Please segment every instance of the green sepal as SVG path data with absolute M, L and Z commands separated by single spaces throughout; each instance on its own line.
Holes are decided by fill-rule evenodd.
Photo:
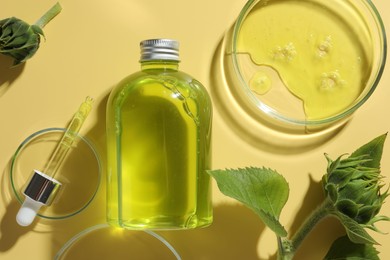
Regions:
M 350 240 L 355 243 L 362 244 L 379 244 L 365 231 L 364 227 L 351 218 L 342 213 L 336 210 L 333 214 L 338 218 L 343 225 Z
M 341 156 L 334 161 L 329 157 L 327 153 L 324 154 L 327 160 L 328 164 L 327 169 L 327 173 L 329 174 L 333 172 L 337 167 L 338 169 L 338 167 L 340 163 L 340 159 L 341 161 L 342 156 Z
M 358 223 L 363 224 L 365 224 L 371 220 L 379 211 L 381 207 L 381 204 L 377 205 L 370 205 L 364 206 L 359 209 L 359 214 L 355 219 Z
M 351 175 L 351 170 L 349 169 L 335 169 L 330 175 L 328 178 L 328 182 L 331 183 L 339 185 L 342 187 L 347 183 L 349 182 L 352 176 Z
M 338 199 L 338 193 L 336 185 L 332 183 L 328 183 L 325 187 L 325 189 L 327 193 L 327 194 L 334 204 L 335 203 L 336 203 Z
M 31 29 L 32 29 L 34 33 L 38 34 L 44 37 L 44 33 L 42 29 L 42 28 L 37 25 L 33 24 L 35 25 L 31 25 Z
M 359 207 L 354 201 L 347 199 L 338 200 L 336 204 L 335 202 L 335 207 L 341 212 L 352 218 L 354 218 L 358 215 L 359 211 Z

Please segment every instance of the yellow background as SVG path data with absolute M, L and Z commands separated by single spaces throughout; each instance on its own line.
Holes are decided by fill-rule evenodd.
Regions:
M 38 130 L 49 127 L 65 127 L 80 103 L 89 95 L 95 98 L 94 108 L 81 132 L 93 142 L 104 157 L 104 118 L 105 103 L 110 90 L 120 79 L 139 69 L 139 41 L 149 38 L 174 38 L 180 40 L 181 70 L 190 73 L 207 87 L 215 104 L 221 102 L 216 95 L 219 62 L 217 54 L 225 33 L 235 20 L 246 1 L 242 0 L 112 0 L 108 1 L 96 0 L 62 0 L 63 12 L 44 28 L 46 37 L 36 55 L 24 65 L 9 70 L 11 60 L 0 56 L 0 168 L 2 172 L 0 210 L 0 260 L 25 259 L 52 259 L 58 250 L 72 237 L 86 228 L 105 222 L 105 177 L 96 198 L 86 210 L 72 218 L 53 221 L 41 220 L 26 228 L 19 227 L 14 220 L 19 206 L 11 191 L 8 178 L 11 157 L 18 146 L 27 136 Z M 283 174 L 290 184 L 290 197 L 280 219 L 288 231 L 295 231 L 304 218 L 322 197 L 322 191 L 318 183 L 326 168 L 325 151 L 333 157 L 353 151 L 361 145 L 390 130 L 390 120 L 388 115 L 390 110 L 390 71 L 386 68 L 382 79 L 376 91 L 364 106 L 356 112 L 352 120 L 329 140 L 321 142 L 309 149 L 274 149 L 261 145 L 257 139 L 249 139 L 244 127 L 228 119 L 219 106 L 214 106 L 213 137 L 213 168 L 256 166 L 267 166 Z M 215 209 L 213 225 L 208 228 L 190 231 L 166 232 L 161 233 L 168 239 L 185 259 L 272 259 L 276 250 L 276 241 L 273 235 L 251 211 L 222 195 L 214 184 L 213 192 Z M 129 259 L 129 251 L 136 260 L 142 254 L 136 245 L 139 240 L 158 256 L 154 259 L 165 259 L 165 251 L 147 235 L 137 240 L 122 232 L 109 230 L 87 237 L 72 249 L 74 254 L 84 255 L 76 259 L 107 259 L 105 254 L 112 254 L 112 259 Z M 334 239 L 343 233 L 343 229 L 335 219 L 326 219 L 314 230 L 297 255 L 297 259 L 321 259 Z M 0 19 L 15 16 L 31 23 L 35 22 L 56 1 L 3 0 L 0 9 Z M 390 241 L 388 236 L 372 233 L 373 237 L 382 245 L 378 247 L 381 259 L 390 259 Z M 389 2 L 374 0 L 386 26 L 390 28 Z M 385 145 L 382 163 L 383 175 L 390 176 L 390 140 Z M 377 227 L 390 233 L 390 223 L 380 223 Z M 390 216 L 390 208 L 387 202 L 380 213 Z

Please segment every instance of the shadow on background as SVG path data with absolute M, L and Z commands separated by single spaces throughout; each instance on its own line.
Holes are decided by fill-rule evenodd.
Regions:
M 11 182 L 16 192 L 19 201 L 23 201 L 25 197 L 23 192 L 27 184 L 28 184 L 35 169 L 42 171 L 52 177 L 53 177 L 62 184 L 60 189 L 53 202 L 50 206 L 44 206 L 40 209 L 39 214 L 48 218 L 53 218 L 57 219 L 66 218 L 77 214 L 87 207 L 92 200 L 99 186 L 101 177 L 100 158 L 95 154 L 93 145 L 85 138 L 77 136 L 69 150 L 66 157 L 61 165 L 56 172 L 46 172 L 48 163 L 60 141 L 65 133 L 65 130 L 60 128 L 49 128 L 38 131 L 26 138 L 18 148 L 11 162 Z
M 258 243 L 261 235 L 265 228 L 265 226 L 254 212 L 244 206 L 239 204 L 231 205 L 217 205 L 214 209 L 214 220 L 211 226 L 205 228 L 186 231 L 167 231 L 162 234 L 174 245 L 176 249 L 181 255 L 183 260 L 195 260 L 200 259 L 209 260 L 220 259 L 233 260 L 237 259 L 254 260 L 260 259 L 258 255 Z M 268 259 L 276 259 L 274 255 Z
M 12 84 L 18 77 L 23 71 L 25 66 L 25 62 L 15 67 L 12 67 L 13 63 L 13 59 L 11 57 L 5 56 L 0 54 L 0 97 L 4 95 Z
M 169 242 L 179 254 L 183 260 L 196 260 L 200 259 L 207 260 L 223 259 L 228 260 L 244 259 L 249 260 L 258 260 L 257 251 L 257 246 L 259 237 L 264 229 L 264 226 L 260 220 L 252 211 L 241 205 L 220 205 L 215 208 L 214 217 L 216 221 L 209 227 L 200 229 L 176 231 L 165 231 L 157 232 Z M 59 259 L 63 260 L 84 259 L 87 254 L 89 259 L 147 259 L 152 260 L 156 259 L 167 260 L 176 259 L 172 252 L 161 242 L 141 231 L 135 231 L 118 229 L 110 227 L 79 234 L 78 239 L 68 247 Z M 276 259 L 273 256 L 269 259 Z
M 210 227 L 185 231 L 169 231 L 159 232 L 178 252 L 184 260 L 200 259 L 209 260 L 220 259 L 233 260 L 237 259 L 254 260 L 260 260 L 258 252 L 262 247 L 259 241 L 265 227 L 257 215 L 241 204 L 227 204 L 214 206 L 214 222 Z M 85 230 L 99 224 L 105 223 L 106 206 L 105 195 L 105 164 L 106 151 L 105 146 L 105 108 L 109 94 L 105 94 L 94 106 L 97 117 L 97 122 L 85 135 L 95 146 L 102 160 L 102 183 L 95 198 L 88 207 L 78 214 L 70 218 L 59 220 L 48 220 L 40 219 L 31 226 L 26 228 L 19 227 L 14 220 L 20 205 L 13 197 L 8 177 L 2 179 L 2 194 L 7 206 L 6 213 L 0 221 L 0 251 L 7 251 L 17 243 L 18 239 L 28 232 L 39 232 L 43 229 L 50 233 L 51 241 L 51 258 L 53 258 L 66 243 L 77 234 L 83 235 Z M 69 247 L 65 259 L 73 260 L 84 259 L 86 255 L 92 259 L 174 259 L 171 252 L 159 241 L 149 235 L 143 233 L 110 228 L 86 234 Z M 334 219 L 327 219 L 320 223 L 303 244 L 295 259 L 303 260 L 316 258 L 316 256 L 325 254 L 333 240 L 345 231 Z M 295 232 L 309 213 L 323 198 L 322 189 L 319 184 L 312 180 L 305 198 L 292 226 L 290 231 Z M 276 255 L 272 255 L 267 259 L 276 259 Z M 2 176 L 9 176 L 8 171 Z
M 217 205 L 214 210 L 214 222 L 210 227 L 185 231 L 169 231 L 159 232 L 179 253 L 183 260 L 198 259 L 210 260 L 219 259 L 235 259 L 258 260 L 257 247 L 260 236 L 265 227 L 256 214 L 242 205 Z M 161 247 L 161 243 L 149 235 L 139 235 L 139 232 L 120 230 L 105 229 L 86 234 L 67 250 L 66 257 L 60 259 L 84 259 L 86 255 L 92 259 L 172 259 L 172 254 L 166 248 Z M 105 223 L 106 208 L 105 193 L 106 179 L 105 172 L 106 158 L 105 141 L 105 110 L 108 97 L 108 92 L 94 106 L 98 119 L 95 125 L 84 135 L 94 144 L 102 159 L 103 175 L 102 184 L 94 200 L 84 211 L 71 218 L 50 222 L 52 230 L 52 257 L 54 257 L 68 241 L 81 232 L 96 225 Z M 150 252 L 145 255 L 145 245 L 150 245 Z
M 0 252 L 5 252 L 11 249 L 17 242 L 20 238 L 28 232 L 32 231 L 34 229 L 35 223 L 28 227 L 22 227 L 18 225 L 15 219 L 17 213 L 20 208 L 20 203 L 13 199 L 10 204 L 7 205 L 5 214 L 2 218 L 0 222 L 0 234 L 1 232 L 0 241 Z
M 97 171 L 96 161 L 85 143 L 82 143 L 82 149 L 78 149 L 75 154 L 71 149 L 63 164 L 59 174 L 63 174 L 62 171 L 66 172 L 69 176 L 64 176 L 68 183 L 64 187 L 68 195 L 60 197 L 64 191 L 60 191 L 56 199 L 51 206 L 42 209 L 39 213 L 51 217 L 61 217 L 63 214 L 68 216 L 64 219 L 50 219 L 37 217 L 31 225 L 27 227 L 22 227 L 17 224 L 16 220 L 16 216 L 21 204 L 16 198 L 11 183 L 10 172 L 12 159 L 11 157 L 1 179 L 1 206 L 4 206 L 5 213 L 0 220 L 0 252 L 4 252 L 9 250 L 16 245 L 21 237 L 29 232 L 46 233 L 52 240 L 52 246 L 47 246 L 52 250 L 48 259 L 52 258 L 62 246 L 69 239 L 86 228 L 105 222 L 105 188 L 101 179 L 105 178 L 105 166 L 102 160 L 101 165 L 102 171 L 100 180 L 90 180 L 91 174 Z M 103 97 L 103 102 L 95 104 L 99 119 L 97 124 L 88 133 L 84 135 L 94 146 L 103 160 L 105 156 L 105 107 L 106 101 Z M 16 167 L 19 171 L 27 175 L 32 172 L 33 168 L 25 167 Z M 49 156 L 53 151 L 56 144 L 54 142 L 52 149 L 47 149 L 40 154 L 41 157 Z M 90 205 L 88 200 L 94 193 L 98 181 L 102 182 Z M 38 140 L 31 145 L 42 145 L 49 140 Z M 22 192 L 22 183 L 14 187 Z M 30 152 L 26 157 L 35 158 Z M 75 215 L 67 215 L 73 211 Z M 79 142 L 75 149 L 81 146 Z M 61 127 L 66 127 L 67 122 Z M 19 196 L 24 199 L 24 194 Z M 77 172 L 71 172 L 77 168 Z M 92 174 L 94 179 L 97 175 Z M 50 139 L 52 144 L 54 139 Z M 31 164 L 27 158 L 27 162 Z
M 308 236 L 304 240 L 296 254 L 294 259 L 307 260 L 317 259 L 325 256 L 334 240 L 345 234 L 344 228 L 336 218 L 326 218 L 319 222 Z M 301 207 L 295 217 L 290 229 L 288 230 L 289 234 L 294 234 L 299 228 L 314 209 L 322 203 L 325 198 L 321 182 L 316 182 L 310 175 L 310 185 L 302 202 Z
M 229 31 L 220 41 L 215 51 L 212 60 L 210 75 L 210 93 L 212 97 L 213 103 L 227 125 L 242 139 L 251 145 L 261 150 L 279 154 L 295 154 L 309 151 L 322 145 L 327 142 L 335 136 L 345 127 L 348 122 L 338 123 L 325 128 L 317 129 L 310 129 L 307 127 L 285 127 L 277 126 L 261 118 L 249 108 L 249 99 L 244 101 L 237 91 L 240 87 L 238 81 L 235 77 L 231 58 L 226 49 L 229 33 Z
M 5 213 L 0 220 L 0 252 L 5 252 L 11 249 L 23 235 L 33 230 L 36 224 L 36 222 L 27 228 L 19 226 L 16 221 L 16 215 L 19 210 L 21 205 L 12 194 L 12 189 L 9 176 L 9 171 L 10 165 L 8 164 L 3 173 L 1 180 L 1 196 L 2 206 L 5 205 Z
M 95 98 L 90 117 L 96 117 L 96 121 L 89 131 L 81 134 L 93 144 L 95 149 L 99 155 L 100 160 L 101 174 L 100 186 L 92 202 L 80 213 L 70 218 L 57 221 L 51 221 L 52 235 L 51 258 L 53 258 L 62 247 L 73 237 L 77 234 L 93 226 L 107 222 L 106 221 L 106 164 L 105 160 L 106 156 L 105 119 L 105 115 L 106 105 L 109 93 L 103 93 L 101 97 Z M 77 194 L 83 191 L 83 186 L 91 185 L 87 182 L 79 183 L 78 191 L 74 190 L 74 198 L 77 199 Z M 95 247 L 96 252 L 97 250 L 96 245 L 101 247 L 98 249 L 110 248 L 111 243 L 104 245 L 95 244 L 98 242 L 94 242 L 90 245 Z M 116 259 L 114 258 L 105 258 L 101 255 L 93 259 Z M 68 259 L 85 259 L 85 253 L 83 258 L 65 258 Z M 100 234 L 104 231 L 100 231 L 96 234 Z M 91 238 L 93 242 L 97 239 Z M 73 185 L 74 180 L 69 186 Z M 86 171 L 89 170 L 83 166 Z M 88 246 L 90 242 L 86 242 Z M 95 253 L 91 252 L 92 256 Z

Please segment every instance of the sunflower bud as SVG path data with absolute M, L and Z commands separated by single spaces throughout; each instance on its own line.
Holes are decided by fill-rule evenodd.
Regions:
M 45 25 L 61 11 L 61 7 L 58 2 L 38 20 L 35 24 L 31 25 L 17 18 L 13 17 L 1 20 L 0 21 L 0 53 L 12 57 L 14 60 L 14 66 L 24 62 L 35 54 L 39 47 L 40 41 L 40 37 L 44 35 L 42 29 Z
M 0 53 L 14 58 L 14 65 L 24 62 L 35 54 L 39 47 L 40 41 L 40 35 L 44 36 L 41 28 L 35 25 L 30 25 L 23 21 L 15 17 L 11 17 L 11 18 L 0 20 Z
M 325 155 L 328 161 L 327 172 L 323 177 L 323 187 L 326 194 L 333 204 L 335 209 L 359 223 L 375 230 L 373 223 L 380 220 L 384 220 L 384 217 L 376 217 L 380 210 L 385 199 L 388 195 L 388 190 L 381 194 L 381 188 L 383 187 L 382 178 L 380 174 L 380 169 L 366 166 L 370 160 L 369 155 L 351 156 L 344 159 L 341 156 L 334 161 Z

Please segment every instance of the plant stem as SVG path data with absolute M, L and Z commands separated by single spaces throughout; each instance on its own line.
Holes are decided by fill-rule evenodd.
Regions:
M 290 260 L 293 258 L 294 254 L 294 252 L 291 252 L 291 244 L 289 240 L 284 239 L 280 237 L 277 237 L 278 247 L 278 249 L 277 260 Z
M 42 28 L 49 22 L 57 15 L 61 12 L 62 8 L 60 4 L 58 2 L 50 9 L 39 19 L 37 20 L 38 21 L 34 24 Z
M 285 240 L 281 242 L 282 247 L 279 247 L 279 259 L 287 260 L 292 259 L 295 253 L 307 235 L 309 234 L 316 224 L 331 213 L 333 209 L 332 201 L 328 198 L 326 198 L 319 207 L 317 207 L 305 221 L 291 239 L 292 240 Z

